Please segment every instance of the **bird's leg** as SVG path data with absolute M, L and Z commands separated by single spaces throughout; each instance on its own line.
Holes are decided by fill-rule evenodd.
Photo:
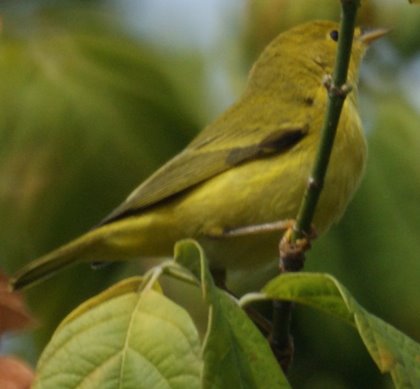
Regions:
M 224 229 L 219 231 L 215 231 L 209 234 L 212 238 L 233 237 L 238 237 L 273 232 L 282 232 L 287 231 L 293 227 L 296 221 L 293 220 L 288 219 L 284 220 L 261 224 L 252 225 L 241 227 L 229 229 Z

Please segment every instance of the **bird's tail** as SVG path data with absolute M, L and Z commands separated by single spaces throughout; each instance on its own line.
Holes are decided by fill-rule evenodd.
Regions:
M 173 220 L 165 214 L 161 217 L 156 211 L 141 217 L 129 218 L 98 227 L 32 262 L 25 266 L 12 277 L 10 284 L 13 289 L 23 289 L 51 276 L 55 273 L 78 262 L 103 262 L 127 260 L 141 256 L 166 256 L 171 254 L 173 243 L 181 238 L 176 229 L 168 227 L 168 220 Z
M 97 243 L 98 237 L 94 230 L 45 255 L 31 262 L 18 271 L 10 280 L 10 285 L 13 290 L 17 290 L 25 288 L 42 280 L 50 277 L 58 271 L 72 265 L 73 264 L 88 259 L 85 254 L 92 251 L 92 247 Z M 86 250 L 88 248 L 91 250 Z

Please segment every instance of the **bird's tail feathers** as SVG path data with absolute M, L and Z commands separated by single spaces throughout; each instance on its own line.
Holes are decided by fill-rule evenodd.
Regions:
M 30 286 L 52 276 L 53 274 L 76 263 L 86 259 L 84 254 L 87 247 L 91 247 L 96 237 L 95 234 L 89 233 L 86 235 L 82 236 L 55 250 L 31 262 L 18 271 L 10 280 L 10 285 L 13 290 L 19 290 Z

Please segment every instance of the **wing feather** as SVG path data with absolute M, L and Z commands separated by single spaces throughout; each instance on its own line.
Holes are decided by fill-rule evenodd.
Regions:
M 149 207 L 171 198 L 225 171 L 245 162 L 284 152 L 299 142 L 309 132 L 309 112 L 304 116 L 304 120 L 283 120 L 277 125 L 270 125 L 258 126 L 261 122 L 261 116 L 267 114 L 262 107 L 252 110 L 237 104 L 230 109 L 216 121 L 203 130 L 187 147 L 184 151 L 166 163 L 130 194 L 126 200 L 99 224 L 102 225 L 142 211 Z M 288 111 L 283 103 L 278 111 L 278 117 L 288 118 L 291 111 Z M 231 112 L 239 109 L 249 114 L 245 116 Z M 251 101 L 251 105 L 255 108 L 259 105 Z M 240 119 L 233 123 L 231 117 Z

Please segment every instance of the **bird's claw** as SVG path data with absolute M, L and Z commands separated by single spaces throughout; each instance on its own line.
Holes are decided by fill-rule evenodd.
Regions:
M 311 241 L 316 238 L 317 235 L 314 226 L 309 233 L 304 233 L 302 238 L 295 239 L 291 239 L 295 232 L 294 226 L 289 228 L 283 236 L 281 240 L 279 245 L 280 257 L 280 268 L 281 272 L 290 272 L 302 270 L 305 258 L 304 254 L 311 246 Z

